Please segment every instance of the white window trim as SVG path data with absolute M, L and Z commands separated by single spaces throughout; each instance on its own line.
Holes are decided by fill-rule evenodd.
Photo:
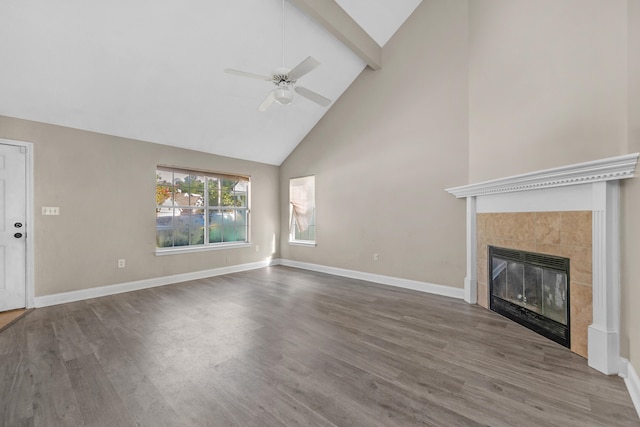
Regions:
M 316 241 L 312 241 L 294 240 L 290 240 L 288 241 L 289 245 L 298 246 L 316 247 L 317 245 Z
M 253 244 L 250 242 L 245 242 L 235 243 L 232 242 L 228 243 L 218 243 L 200 246 L 186 246 L 180 247 L 160 248 L 156 248 L 155 255 L 157 256 L 172 255 L 186 253 L 202 252 L 220 250 L 242 248 L 247 248 L 252 247 Z
M 158 164 L 160 165 L 156 165 L 156 170 L 163 168 L 171 170 L 174 172 L 180 172 L 189 174 L 193 173 L 200 174 L 210 177 L 234 177 L 245 180 L 247 184 L 247 206 L 242 208 L 246 210 L 247 226 L 246 241 L 240 242 L 208 242 L 203 245 L 188 245 L 177 247 L 155 247 L 156 256 L 185 253 L 200 252 L 214 250 L 220 250 L 233 248 L 252 247 L 251 238 L 251 177 L 249 176 L 219 172 L 196 169 L 183 168 Z M 212 209 L 222 208 L 209 206 L 208 191 L 204 191 L 205 205 L 202 209 L 206 212 Z M 238 207 L 229 207 L 229 209 L 238 209 Z

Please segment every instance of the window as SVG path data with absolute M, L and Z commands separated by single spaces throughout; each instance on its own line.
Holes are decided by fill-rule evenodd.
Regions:
M 315 188 L 315 176 L 306 176 L 308 177 L 294 178 L 290 179 L 290 187 L 289 191 L 290 201 L 290 242 L 294 243 L 309 244 L 315 244 L 316 236 Z
M 248 242 L 249 216 L 248 206 L 250 182 L 248 177 L 227 175 L 163 167 L 158 167 L 156 171 L 156 243 L 157 249 L 170 248 L 220 246 L 242 242 Z

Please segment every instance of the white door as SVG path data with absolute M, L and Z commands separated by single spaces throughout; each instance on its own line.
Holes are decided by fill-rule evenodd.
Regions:
M 26 167 L 26 147 L 0 144 L 0 311 L 26 307 Z

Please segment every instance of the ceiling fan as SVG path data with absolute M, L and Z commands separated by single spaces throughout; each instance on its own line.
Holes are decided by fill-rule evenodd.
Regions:
M 283 105 L 291 104 L 293 97 L 293 91 L 306 98 L 324 107 L 326 107 L 331 104 L 331 100 L 311 90 L 297 84 L 298 79 L 305 75 L 320 65 L 320 62 L 310 56 L 291 69 L 287 68 L 283 66 L 275 69 L 270 76 L 263 75 L 232 69 L 224 69 L 226 73 L 273 82 L 272 83 L 277 87 L 268 94 L 266 98 L 257 109 L 263 112 L 267 110 L 274 101 Z M 284 64 L 284 0 L 282 0 L 282 55 Z

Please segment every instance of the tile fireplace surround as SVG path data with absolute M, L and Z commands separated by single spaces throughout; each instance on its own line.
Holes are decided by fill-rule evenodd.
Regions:
M 588 327 L 592 322 L 592 211 L 567 211 L 559 212 L 478 213 L 476 217 L 477 265 L 477 304 L 489 309 L 488 256 L 488 245 L 531 252 L 558 256 L 570 259 L 570 276 L 569 289 L 570 311 L 570 347 L 572 351 L 586 358 Z
M 589 366 L 606 374 L 618 374 L 620 367 L 619 340 L 620 298 L 620 267 L 619 180 L 633 177 L 639 153 L 626 155 L 556 168 L 447 189 L 454 197 L 467 199 L 467 271 L 464 285 L 465 301 L 487 307 L 488 295 L 487 244 L 568 257 L 571 261 L 571 281 L 570 286 L 572 351 L 587 357 Z

